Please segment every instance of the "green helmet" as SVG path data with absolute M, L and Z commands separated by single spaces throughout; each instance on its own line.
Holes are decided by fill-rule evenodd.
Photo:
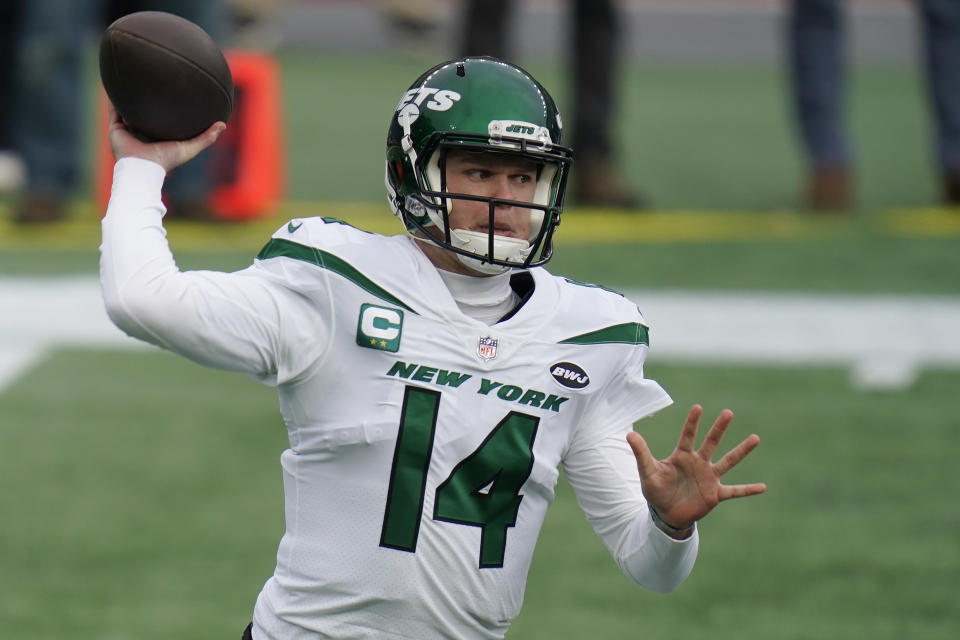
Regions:
M 462 262 L 476 271 L 494 273 L 544 264 L 553 253 L 553 233 L 559 224 L 568 172 L 572 161 L 571 149 L 562 146 L 562 123 L 558 109 L 547 91 L 523 69 L 491 57 L 469 57 L 443 63 L 422 74 L 401 98 L 392 117 L 387 137 L 385 182 L 392 211 L 403 221 L 406 230 L 457 254 Z M 535 191 L 531 203 L 451 193 L 446 184 L 446 155 L 452 150 L 504 154 L 535 163 Z M 482 233 L 449 228 L 449 214 L 455 200 L 483 201 L 488 204 L 489 222 Z M 494 209 L 498 206 L 520 207 L 530 212 L 531 221 L 528 239 L 508 238 L 495 234 Z

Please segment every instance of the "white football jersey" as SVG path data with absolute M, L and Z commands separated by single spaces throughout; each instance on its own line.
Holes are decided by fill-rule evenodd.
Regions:
M 589 520 L 626 574 L 650 588 L 669 590 L 681 582 L 693 566 L 698 537 L 675 542 L 650 525 L 633 458 L 624 438 L 633 422 L 671 403 L 659 385 L 643 376 L 648 330 L 636 306 L 616 293 L 563 279 L 538 268 L 514 274 L 515 288 L 533 292 L 513 315 L 491 327 L 462 313 L 430 261 L 408 236 L 383 237 L 329 219 L 292 220 L 277 231 L 250 268 L 234 274 L 177 271 L 159 225 L 159 198 L 143 196 L 150 171 L 121 160 L 104 229 L 102 269 L 105 299 L 113 320 L 127 332 L 208 365 L 243 371 L 277 388 L 291 447 L 282 454 L 286 521 L 275 572 L 263 588 L 254 611 L 254 639 L 345 638 L 502 638 L 520 609 L 533 550 L 562 465 Z

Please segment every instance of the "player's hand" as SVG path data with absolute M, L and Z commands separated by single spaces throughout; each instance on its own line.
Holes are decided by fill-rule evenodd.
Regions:
M 746 457 L 760 442 L 756 433 L 749 436 L 714 464 L 712 459 L 733 417 L 731 410 L 722 410 L 698 451 L 694 449 L 699 420 L 702 414 L 702 407 L 696 404 L 691 409 L 683 426 L 679 442 L 671 455 L 663 460 L 655 459 L 641 435 L 632 431 L 626 437 L 634 452 L 645 498 L 665 523 L 677 529 L 685 529 L 709 513 L 720 502 L 728 499 L 756 495 L 766 491 L 765 483 L 726 485 L 721 483 L 721 477 Z
M 191 159 L 215 142 L 227 125 L 222 122 L 215 122 L 204 132 L 192 139 L 183 141 L 170 141 L 146 142 L 138 138 L 129 130 L 112 104 L 108 103 L 109 127 L 109 139 L 114 158 L 118 160 L 125 157 L 135 157 L 153 161 L 162 166 L 168 172 Z

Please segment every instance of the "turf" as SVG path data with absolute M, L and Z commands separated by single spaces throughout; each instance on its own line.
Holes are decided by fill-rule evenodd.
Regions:
M 659 637 L 670 635 L 724 638 L 953 638 L 960 623 L 955 607 L 955 586 L 960 576 L 959 526 L 953 490 L 960 478 L 952 458 L 959 424 L 949 410 L 960 372 L 928 372 L 908 391 L 885 394 L 850 392 L 844 371 L 653 366 L 647 371 L 671 390 L 677 404 L 638 426 L 660 457 L 670 452 L 686 406 L 701 401 L 711 415 L 728 405 L 737 412 L 729 441 L 757 432 L 763 445 L 729 480 L 768 482 L 768 495 L 723 506 L 701 523 L 702 554 L 691 578 L 675 594 L 657 595 L 635 587 L 622 577 L 586 523 L 563 480 L 535 556 L 525 606 L 509 637 L 520 639 Z M 238 375 L 213 372 L 160 352 L 118 353 L 75 350 L 59 352 L 0 396 L 0 513 L 5 514 L 0 540 L 5 556 L 0 581 L 0 614 L 7 636 L 22 638 L 104 638 L 235 637 L 249 616 L 256 592 L 269 574 L 282 523 L 278 457 L 285 440 L 272 392 Z
M 884 395 L 849 392 L 841 371 L 651 367 L 648 372 L 673 392 L 677 404 L 637 427 L 649 438 L 655 454 L 666 455 L 674 445 L 676 428 L 687 406 L 701 401 L 711 414 L 729 405 L 737 413 L 728 439 L 760 433 L 762 445 L 730 478 L 739 482 L 767 481 L 768 494 L 744 502 L 725 504 L 702 523 L 701 558 L 686 584 L 669 596 L 631 590 L 602 550 L 591 544 L 592 533 L 575 510 L 570 493 L 562 494 L 541 539 L 524 613 L 514 629 L 517 638 L 627 637 L 804 638 L 947 638 L 955 635 L 960 619 L 953 605 L 953 586 L 960 575 L 960 551 L 955 542 L 960 523 L 952 506 L 958 474 L 951 461 L 950 444 L 960 427 L 946 407 L 944 394 L 960 380 L 958 373 L 929 373 L 909 392 Z M 596 615 L 589 620 L 581 615 L 587 601 Z M 551 534 L 563 543 L 550 543 Z

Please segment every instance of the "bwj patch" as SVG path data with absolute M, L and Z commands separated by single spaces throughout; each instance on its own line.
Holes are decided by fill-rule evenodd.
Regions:
M 577 389 L 585 388 L 591 380 L 585 370 L 575 363 L 567 362 L 559 362 L 551 366 L 550 371 L 553 378 L 561 385 L 568 388 Z

